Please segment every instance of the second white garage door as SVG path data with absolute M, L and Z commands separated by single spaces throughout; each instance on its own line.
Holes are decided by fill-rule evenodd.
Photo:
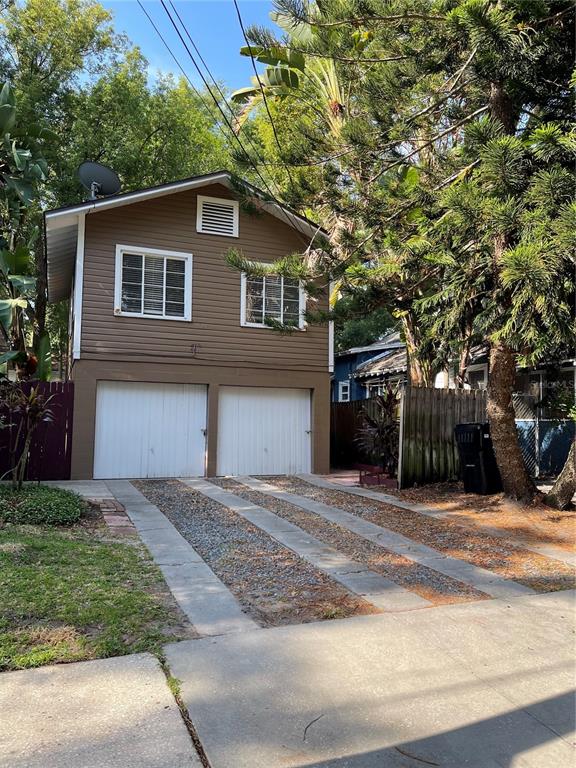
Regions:
M 97 391 L 94 478 L 131 478 L 196 476 L 204 474 L 205 456 L 206 401 L 206 387 L 201 385 L 188 385 L 123 382 L 98 382 Z
M 235 387 L 221 387 L 219 397 L 217 469 L 219 475 L 266 474 L 292 474 L 298 472 L 309 472 L 311 464 L 310 390 L 295 389 Z

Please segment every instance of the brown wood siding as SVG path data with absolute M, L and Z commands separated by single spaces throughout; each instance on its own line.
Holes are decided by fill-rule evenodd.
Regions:
M 234 197 L 225 187 L 215 185 L 198 190 L 176 193 L 165 197 L 87 215 L 86 231 L 81 344 L 81 359 L 163 362 L 186 365 L 324 372 L 328 371 L 328 331 L 326 326 L 312 326 L 286 337 L 271 330 L 240 326 L 241 281 L 239 273 L 225 265 L 224 256 L 228 248 L 239 248 L 249 259 L 268 262 L 305 247 L 305 238 L 291 227 L 269 214 L 250 215 L 240 210 L 239 238 L 230 238 L 196 233 L 196 194 L 225 198 Z M 192 253 L 192 322 L 114 316 L 115 249 L 117 244 L 156 248 Z M 196 355 L 192 351 L 192 345 L 197 345 Z M 326 298 L 318 306 L 326 307 Z
M 99 381 L 108 381 L 206 384 L 208 389 L 207 450 L 207 476 L 213 476 L 217 471 L 218 404 L 220 386 L 281 387 L 308 389 L 311 393 L 312 459 L 312 470 L 322 475 L 329 471 L 329 456 L 330 404 L 329 396 L 330 380 L 328 372 L 290 371 L 271 369 L 251 369 L 246 367 L 181 365 L 170 362 L 157 363 L 87 360 L 83 358 L 75 362 L 71 373 L 75 383 L 74 412 L 74 427 L 72 445 L 72 479 L 92 479 L 93 473 L 97 386 Z

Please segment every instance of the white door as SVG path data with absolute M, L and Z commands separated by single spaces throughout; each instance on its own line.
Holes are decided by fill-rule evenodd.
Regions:
M 192 476 L 205 475 L 206 386 L 191 385 L 120 382 L 98 382 L 97 390 L 94 471 L 94 478 L 133 478 Z
M 311 464 L 310 390 L 295 389 L 236 387 L 221 387 L 219 394 L 217 455 L 217 471 L 219 475 L 266 474 L 292 474 L 298 472 L 309 472 Z

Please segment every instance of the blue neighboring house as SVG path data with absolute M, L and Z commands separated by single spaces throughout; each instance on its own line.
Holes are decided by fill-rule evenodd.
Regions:
M 364 399 L 377 393 L 377 384 L 371 381 L 371 377 L 362 375 L 362 369 L 368 364 L 378 363 L 379 372 L 378 383 L 382 384 L 384 367 L 389 375 L 384 378 L 404 379 L 406 372 L 406 359 L 405 344 L 400 340 L 399 332 L 391 332 L 378 341 L 363 347 L 355 347 L 335 354 L 331 393 L 332 402 L 345 402 Z

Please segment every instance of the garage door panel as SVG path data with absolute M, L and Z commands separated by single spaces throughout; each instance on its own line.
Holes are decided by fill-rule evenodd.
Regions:
M 201 385 L 156 384 L 125 382 L 98 382 L 97 394 L 94 478 L 132 478 L 185 476 L 203 475 L 205 459 L 206 387 Z
M 232 387 L 221 387 L 219 397 L 218 442 L 218 474 L 225 475 L 250 474 L 285 474 L 310 471 L 311 438 L 310 433 L 310 390 L 295 389 Z

